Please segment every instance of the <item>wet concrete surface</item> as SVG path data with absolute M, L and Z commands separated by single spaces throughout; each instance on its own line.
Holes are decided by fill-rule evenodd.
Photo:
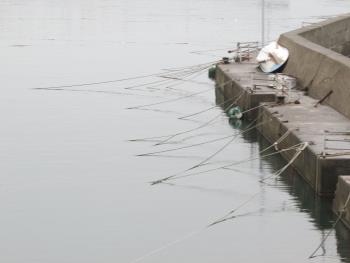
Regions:
M 177 120 L 180 116 L 213 106 L 216 98 L 214 90 L 191 98 L 145 110 L 124 110 L 131 106 L 157 102 L 207 89 L 205 85 L 186 83 L 175 90 L 126 90 L 122 88 L 142 82 L 115 83 L 45 90 L 34 89 L 56 86 L 113 80 L 136 75 L 157 72 L 164 68 L 192 65 L 211 61 L 225 55 L 225 51 L 197 51 L 231 48 L 236 41 L 256 40 L 260 35 L 260 7 L 258 1 L 151 1 L 114 1 L 100 0 L 78 1 L 31 1 L 9 0 L 0 2 L 2 13 L 0 20 L 1 116 L 0 143 L 1 149 L 0 216 L 0 258 L 2 262 L 134 262 L 138 258 L 142 262 L 309 262 L 308 257 L 334 220 L 328 201 L 319 200 L 296 176 L 282 177 L 270 186 L 258 184 L 259 176 L 267 176 L 284 165 L 283 158 L 276 157 L 266 160 L 256 160 L 237 167 L 240 171 L 219 171 L 152 187 L 147 182 L 181 171 L 204 159 L 223 145 L 214 144 L 161 157 L 134 157 L 139 153 L 176 146 L 172 144 L 154 147 L 152 143 L 129 143 L 128 139 L 161 135 L 194 128 L 222 111 L 219 107 L 189 121 Z M 300 26 L 303 21 L 312 22 L 323 16 L 336 14 L 350 8 L 346 1 L 267 1 L 266 39 L 274 38 L 283 32 Z M 266 142 L 253 132 L 237 138 L 233 144 L 213 160 L 218 163 L 255 157 Z M 337 229 L 336 234 L 330 237 L 325 246 L 326 256 L 315 258 L 312 262 L 349 262 L 349 232 Z M 239 125 L 230 126 L 227 117 L 223 114 L 214 124 L 196 132 L 173 140 L 185 140 L 181 145 L 190 144 L 239 132 Z M 239 217 L 200 232 L 204 226 L 241 204 L 258 191 L 260 196 L 239 212 Z M 215 87 L 204 75 L 196 78 Z

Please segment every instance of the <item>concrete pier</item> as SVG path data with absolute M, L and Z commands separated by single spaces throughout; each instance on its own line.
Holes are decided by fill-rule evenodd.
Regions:
M 216 75 L 216 81 L 225 98 L 238 98 L 237 104 L 245 111 L 250 110 L 243 116 L 249 120 L 257 119 L 261 124 L 258 129 L 272 144 L 288 131 L 288 136 L 278 145 L 281 149 L 290 147 L 303 142 L 309 142 L 308 146 L 292 165 L 320 196 L 333 196 L 336 188 L 339 175 L 350 174 L 350 119 L 350 90 L 347 85 L 350 81 L 350 21 L 350 15 L 345 15 L 320 23 L 280 35 L 279 43 L 290 50 L 290 56 L 283 73 L 297 78 L 297 88 L 287 92 L 286 103 L 276 105 L 276 91 L 267 75 L 262 73 L 254 61 L 218 65 Z M 284 152 L 283 156 L 288 162 L 295 152 Z M 323 104 L 318 103 L 328 93 L 332 94 L 324 100 Z
M 291 90 L 288 95 L 289 103 L 278 105 L 274 104 L 276 91 L 268 85 L 272 83 L 266 79 L 266 75 L 260 72 L 255 63 L 244 63 L 221 64 L 217 67 L 216 81 L 225 99 L 232 98 L 239 98 L 237 104 L 245 111 L 264 103 L 260 108 L 247 113 L 244 117 L 250 120 L 258 118 L 258 122 L 263 123 L 257 128 L 272 144 L 288 131 L 291 133 L 278 145 L 281 149 L 290 147 L 302 142 L 311 143 L 292 165 L 318 194 L 332 196 L 335 191 L 338 175 L 350 173 L 350 133 L 350 122 L 346 117 L 327 105 L 319 105 L 315 107 L 318 101 L 299 90 Z M 293 151 L 282 153 L 287 162 L 294 155 Z

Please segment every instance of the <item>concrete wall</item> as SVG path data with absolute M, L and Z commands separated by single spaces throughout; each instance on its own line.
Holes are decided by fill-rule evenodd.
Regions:
M 336 185 L 338 180 L 338 176 L 346 174 L 350 174 L 350 159 L 341 156 L 330 158 L 323 158 L 320 154 L 318 145 L 311 145 L 306 148 L 294 162 L 292 165 L 295 169 L 315 191 L 318 194 L 322 196 L 333 196 L 336 189 Z M 291 128 L 297 124 L 288 122 L 284 123 L 280 113 L 281 107 L 279 111 L 275 111 L 276 107 L 260 107 L 259 122 L 263 124 L 257 128 L 260 132 L 268 141 L 273 142 L 277 140 Z M 303 135 L 306 131 L 304 127 L 302 130 L 294 130 L 281 142 L 279 144 L 279 149 L 286 149 L 299 143 L 307 141 Z M 286 160 L 290 160 L 296 152 L 294 151 L 282 152 L 281 154 Z M 307 137 L 311 139 L 313 137 Z
M 350 59 L 338 52 L 349 53 L 350 29 L 350 15 L 348 14 L 327 21 L 280 35 L 279 43 L 287 48 L 290 53 L 290 57 L 284 70 L 284 73 L 297 77 L 300 88 L 308 90 L 310 96 L 317 99 L 321 99 L 332 89 L 333 93 L 326 101 L 329 105 L 350 119 Z
M 342 16 L 339 18 L 333 19 L 328 21 L 316 24 L 310 27 L 303 31 L 300 35 L 310 41 L 328 49 L 330 49 L 338 53 L 345 55 L 349 55 L 350 29 L 350 19 L 346 16 Z
M 320 173 L 319 162 L 317 155 L 312 151 L 310 147 L 307 147 L 300 155 L 295 161 L 292 165 L 293 167 L 309 184 L 319 195 L 331 195 L 334 193 L 336 181 L 333 185 L 324 187 L 321 186 L 319 181 Z M 282 135 L 286 133 L 288 129 L 268 108 L 262 107 L 259 114 L 260 118 L 259 122 L 265 123 L 257 128 L 260 132 L 268 141 L 273 142 L 279 139 Z M 299 138 L 292 132 L 289 136 L 278 145 L 280 149 L 285 149 L 302 142 L 300 138 Z M 290 160 L 296 152 L 294 151 L 282 152 L 281 154 L 286 160 Z

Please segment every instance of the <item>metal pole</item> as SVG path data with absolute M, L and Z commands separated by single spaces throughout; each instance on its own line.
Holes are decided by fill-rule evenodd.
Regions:
M 261 10 L 261 41 L 263 47 L 265 44 L 265 0 L 260 0 L 262 1 L 261 5 L 262 3 Z

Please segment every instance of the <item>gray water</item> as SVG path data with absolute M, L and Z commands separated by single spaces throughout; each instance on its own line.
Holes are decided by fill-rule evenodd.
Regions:
M 193 128 L 222 112 L 219 107 L 189 121 L 179 120 L 179 116 L 205 109 L 215 104 L 216 98 L 214 90 L 183 100 L 151 107 L 146 110 L 126 110 L 127 107 L 158 102 L 214 87 L 204 73 L 196 79 L 209 84 L 182 83 L 173 90 L 126 90 L 122 88 L 145 80 L 47 90 L 38 88 L 102 81 L 158 72 L 163 68 L 187 66 L 215 60 L 226 54 L 224 50 L 197 52 L 205 50 L 234 48 L 235 42 L 261 40 L 261 6 L 259 0 L 180 0 L 176 1 L 114 0 L 2 0 L 0 4 L 0 84 L 1 89 L 0 102 L 0 180 L 0 261 L 17 263 L 80 262 L 162 262 L 276 262 L 350 262 L 350 234 L 340 223 L 318 254 L 323 256 L 308 260 L 310 255 L 330 228 L 335 219 L 330 210 L 331 201 L 318 199 L 309 187 L 292 170 L 269 184 L 260 184 L 258 180 L 273 173 L 286 163 L 278 156 L 249 162 L 236 167 L 236 171 L 221 170 L 201 175 L 180 179 L 169 184 L 150 186 L 148 182 L 186 169 L 206 158 L 225 143 L 220 142 L 156 157 L 135 157 L 139 153 L 182 146 L 239 132 L 239 128 L 229 124 L 224 113 L 214 124 L 192 133 L 173 138 L 173 144 L 156 146 L 151 142 L 130 143 L 129 139 L 168 134 Z M 281 33 L 301 26 L 303 22 L 312 23 L 325 17 L 350 11 L 350 2 L 338 0 L 266 0 L 266 39 L 273 40 Z M 261 149 L 268 145 L 255 131 L 239 137 L 224 151 L 213 159 L 210 168 L 230 161 L 256 157 Z M 258 192 L 257 197 L 235 213 L 237 217 L 209 228 L 204 227 L 242 204 Z

